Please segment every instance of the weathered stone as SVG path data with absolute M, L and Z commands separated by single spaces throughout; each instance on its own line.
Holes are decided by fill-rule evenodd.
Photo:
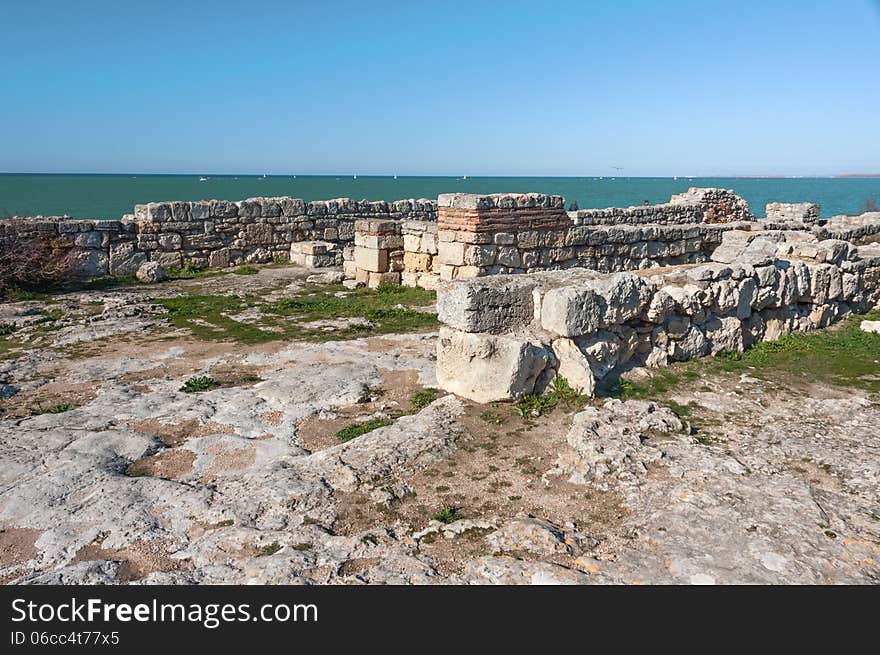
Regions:
M 588 359 L 573 340 L 566 338 L 560 338 L 552 341 L 552 348 L 558 364 L 557 373 L 565 379 L 575 389 L 588 396 L 592 396 L 595 391 L 595 377 Z
M 436 369 L 438 385 L 444 390 L 480 403 L 514 399 L 533 392 L 538 378 L 550 362 L 550 353 L 542 344 L 529 338 L 468 333 L 442 327 L 438 336 Z
M 147 261 L 147 254 L 137 249 L 135 243 L 121 243 L 111 247 L 109 259 L 109 275 L 121 277 L 136 274 L 141 265 Z
M 156 283 L 167 279 L 167 275 L 165 269 L 158 263 L 154 261 L 150 261 L 142 264 L 138 269 L 136 273 L 136 276 L 139 281 L 146 283 Z
M 469 332 L 492 332 L 509 331 L 528 324 L 532 321 L 534 314 L 533 290 L 537 283 L 525 276 L 506 276 L 493 278 L 480 278 L 470 281 L 441 282 L 438 286 L 437 307 L 440 321 L 458 330 Z
M 545 330 L 558 335 L 568 337 L 575 337 L 594 332 L 600 325 L 603 315 L 603 306 L 593 289 L 580 287 L 568 286 L 550 290 L 543 296 L 541 304 L 541 325 Z

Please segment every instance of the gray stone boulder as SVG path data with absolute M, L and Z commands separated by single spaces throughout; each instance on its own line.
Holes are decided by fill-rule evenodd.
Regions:
M 552 353 L 540 342 L 527 336 L 473 334 L 442 327 L 438 334 L 436 372 L 439 388 L 480 403 L 514 399 L 535 392 L 536 382 L 551 362 Z
M 139 281 L 146 283 L 155 283 L 163 281 L 167 279 L 167 274 L 164 268 L 157 262 L 150 261 L 142 264 L 137 271 L 136 276 Z
M 109 258 L 109 274 L 113 276 L 123 277 L 129 275 L 136 274 L 139 269 L 147 260 L 147 255 L 142 251 L 137 249 L 135 243 L 123 243 L 111 247 Z

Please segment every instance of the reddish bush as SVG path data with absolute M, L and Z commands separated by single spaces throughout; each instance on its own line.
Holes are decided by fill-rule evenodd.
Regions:
M 0 293 L 11 288 L 31 289 L 60 280 L 69 271 L 71 263 L 68 249 L 62 247 L 55 239 L 26 233 L 22 235 L 11 225 L 0 225 Z

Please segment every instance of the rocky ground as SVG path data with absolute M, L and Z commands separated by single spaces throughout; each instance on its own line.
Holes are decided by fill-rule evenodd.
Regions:
M 434 336 L 423 297 L 377 298 L 375 292 L 348 292 L 331 277 L 305 282 L 313 270 L 269 266 L 252 275 L 225 275 L 147 285 L 88 290 L 0 304 L 0 579 L 8 583 L 753 583 L 876 583 L 880 578 L 880 405 L 877 360 L 862 363 L 857 379 L 808 379 L 780 370 L 695 363 L 658 376 L 639 371 L 611 397 L 589 400 L 562 391 L 554 405 L 480 405 L 434 392 Z M 344 311 L 334 299 L 378 304 L 358 317 Z M 319 298 L 307 306 L 288 302 L 279 315 L 266 308 L 281 300 Z M 880 334 L 867 346 L 880 354 Z

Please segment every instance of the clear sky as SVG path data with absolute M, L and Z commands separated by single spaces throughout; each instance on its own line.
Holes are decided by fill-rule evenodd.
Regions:
M 170 2 L 2 0 L 3 52 L 0 61 L 0 172 L 326 173 L 460 175 L 610 175 L 659 175 L 880 173 L 880 5 L 877 0 L 644 0 L 559 2 L 405 1 Z

